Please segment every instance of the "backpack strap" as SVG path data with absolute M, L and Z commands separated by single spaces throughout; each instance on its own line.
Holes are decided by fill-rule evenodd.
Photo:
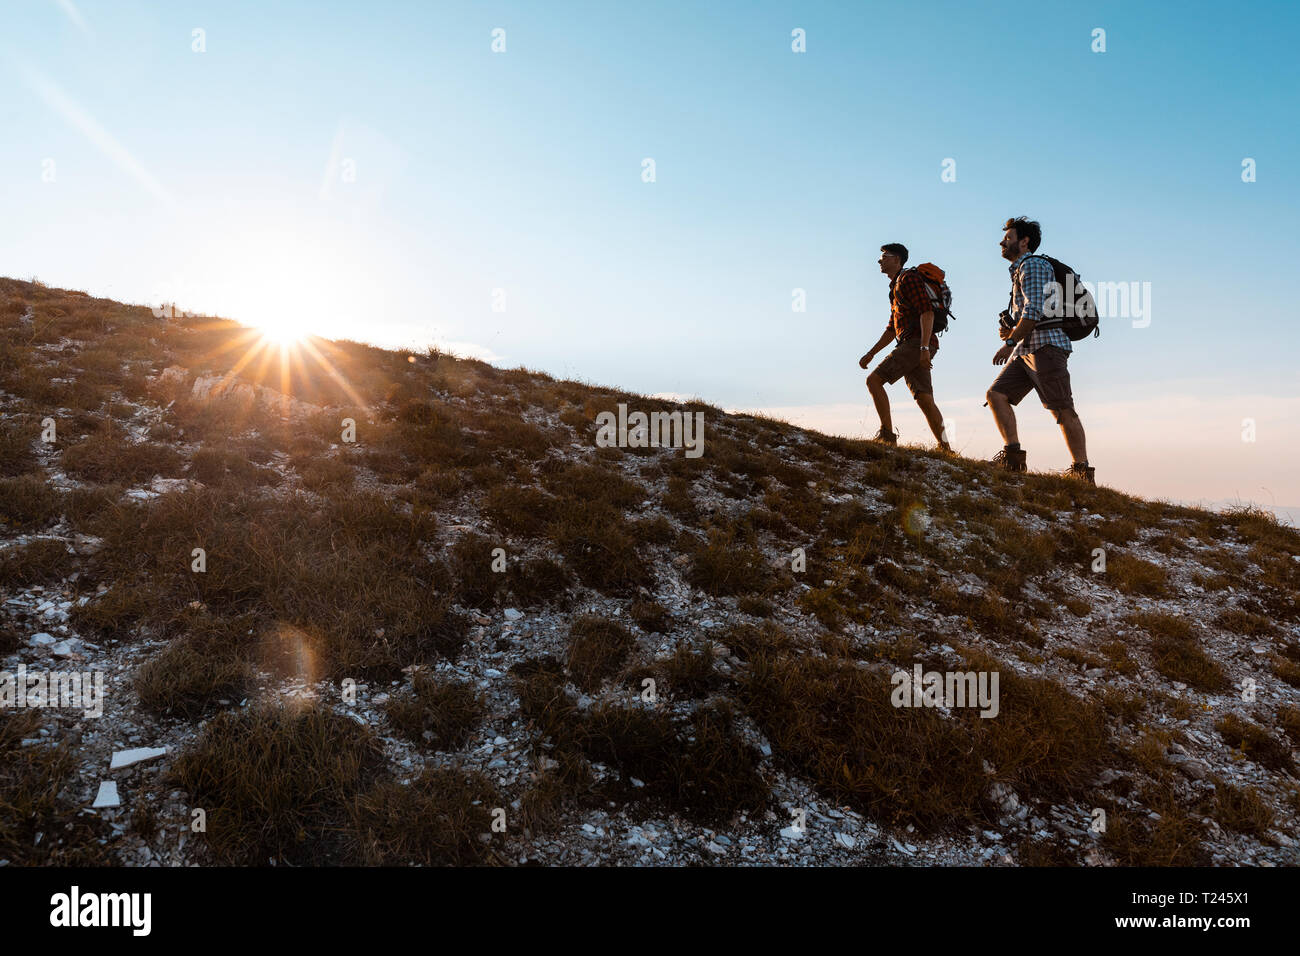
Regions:
M 1035 324 L 1035 329 L 1050 329 L 1064 327 L 1064 316 L 1049 317 L 1044 314 Z M 1034 253 L 1024 258 L 1038 258 L 1045 261 L 1052 273 L 1054 283 L 1058 285 L 1060 295 L 1064 298 L 1064 289 L 1059 287 L 1059 282 L 1056 276 L 1056 266 L 1048 256 Z M 1043 298 L 1046 299 L 1046 291 Z

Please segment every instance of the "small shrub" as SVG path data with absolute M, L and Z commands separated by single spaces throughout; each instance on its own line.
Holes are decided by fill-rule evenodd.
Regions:
M 176 785 L 188 792 L 194 805 L 207 809 L 207 845 L 219 863 L 238 865 L 262 865 L 270 858 L 301 865 L 343 862 L 348 857 L 346 831 L 354 801 L 382 766 L 384 752 L 371 732 L 351 719 L 314 706 L 299 710 L 267 707 L 220 713 L 206 725 L 198 739 L 178 756 L 171 773 Z
M 582 727 L 581 740 L 587 755 L 618 770 L 624 781 L 625 797 L 659 801 L 697 823 L 716 824 L 730 820 L 738 812 L 763 808 L 769 789 L 758 772 L 759 754 L 735 733 L 731 712 L 722 706 L 698 708 L 687 723 L 675 722 L 665 711 L 604 705 L 592 709 Z M 645 785 L 635 789 L 629 784 L 634 776 Z
M 1291 773 L 1295 769 L 1289 747 L 1270 734 L 1264 728 L 1230 713 L 1215 724 L 1216 729 L 1227 744 L 1261 765 L 1273 770 Z
M 131 443 L 110 432 L 101 431 L 68 448 L 63 454 L 63 466 L 70 475 L 86 481 L 101 483 L 117 481 L 131 483 L 148 481 L 156 476 L 179 477 L 184 461 L 176 450 L 168 446 L 149 442 Z
M 497 546 L 489 538 L 470 532 L 458 539 L 451 549 L 449 559 L 449 567 L 454 581 L 458 600 L 467 607 L 485 608 L 495 603 L 498 590 L 505 584 L 506 574 L 493 570 L 495 559 L 493 553 Z
M 484 512 L 503 533 L 535 538 L 543 533 L 548 523 L 555 519 L 559 511 L 559 500 L 535 488 L 512 485 L 500 485 L 489 490 L 483 506 Z
M 1275 633 L 1276 627 L 1273 622 L 1264 616 L 1236 608 L 1229 608 L 1220 613 L 1215 621 L 1215 625 L 1237 635 L 1256 637 L 1267 636 Z
M 274 484 L 278 482 L 278 476 L 273 470 L 258 468 L 247 456 L 219 449 L 202 448 L 194 453 L 190 465 L 190 476 L 206 485 L 217 485 L 228 484 L 240 487 L 250 487 L 261 484 Z
M 666 685 L 669 692 L 685 698 L 704 697 L 723 683 L 722 675 L 715 669 L 712 651 L 709 646 L 693 647 L 687 644 L 680 644 L 673 656 L 662 664 Z
M 599 503 L 575 501 L 548 528 L 548 533 L 569 566 L 582 582 L 607 594 L 619 594 L 652 583 L 651 570 L 637 550 L 637 542 L 626 519 L 619 512 Z
M 570 642 L 567 665 L 575 684 L 586 691 L 595 691 L 602 681 L 611 676 L 621 667 L 635 645 L 635 637 L 618 623 L 588 615 L 581 617 L 571 625 Z
M 1168 789 L 1142 792 L 1140 801 L 1146 809 L 1157 814 L 1158 819 L 1152 821 L 1144 811 L 1119 806 L 1105 799 L 1100 804 L 1107 814 L 1107 827 L 1101 839 L 1103 845 L 1125 866 L 1167 867 L 1206 865 L 1209 855 L 1204 846 L 1204 829 L 1198 817 L 1189 813 Z
M 657 602 L 650 600 L 637 600 L 632 603 L 629 613 L 634 622 L 645 631 L 652 633 L 667 633 L 670 627 L 667 609 Z
M 1254 787 L 1240 788 L 1221 780 L 1216 782 L 1213 804 L 1213 816 L 1220 824 L 1239 832 L 1261 836 L 1273 825 L 1273 815 Z
M 1300 708 L 1288 705 L 1281 705 L 1278 710 L 1278 719 L 1283 730 L 1295 745 L 1300 745 Z
M 0 587 L 25 587 L 36 584 L 59 581 L 67 577 L 75 568 L 76 560 L 63 541 L 51 539 L 38 539 L 23 545 L 14 545 L 0 551 Z
M 464 746 L 473 730 L 485 713 L 484 703 L 470 683 L 438 679 L 434 674 L 421 670 L 415 674 L 411 695 L 390 698 L 385 709 L 389 719 L 407 737 L 417 743 L 425 743 L 437 750 L 454 751 Z
M 354 468 L 348 461 L 338 458 L 322 458 L 313 460 L 300 468 L 300 475 L 304 487 L 314 492 L 345 491 L 353 485 L 355 478 Z
M 1106 578 L 1123 592 L 1157 597 L 1165 595 L 1168 590 L 1167 575 L 1164 569 L 1159 566 L 1124 552 L 1116 552 L 1109 555 L 1106 568 Z
M 44 475 L 28 474 L 10 478 L 0 478 L 0 527 L 14 531 L 35 531 L 59 519 L 61 512 L 61 498 L 58 492 L 50 486 Z
M 350 809 L 352 856 L 365 865 L 389 865 L 458 866 L 482 864 L 490 860 L 490 848 L 479 837 L 492 832 L 491 808 L 500 803 L 494 785 L 480 774 L 449 768 L 430 768 L 406 785 L 387 780 L 358 796 Z
M 688 582 L 711 595 L 731 595 L 765 590 L 772 577 L 764 556 L 752 539 L 745 540 L 735 529 L 711 529 L 706 542 L 694 542 L 690 552 L 691 563 L 687 575 Z
M 247 695 L 252 685 L 253 670 L 240 656 L 236 647 L 228 642 L 190 634 L 172 641 L 136 670 L 134 684 L 142 707 L 155 713 L 192 718 L 204 715 L 218 708 L 222 699 L 238 702 Z
M 571 601 L 569 590 L 573 583 L 572 577 L 563 566 L 547 558 L 510 563 L 507 569 L 506 584 L 512 596 L 518 603 L 528 607 L 549 605 L 559 609 L 567 608 Z

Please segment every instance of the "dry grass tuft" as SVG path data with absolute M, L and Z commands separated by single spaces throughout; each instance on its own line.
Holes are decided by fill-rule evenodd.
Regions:
M 406 785 L 391 781 L 381 783 L 357 797 L 350 810 L 352 848 L 349 861 L 372 866 L 416 865 L 429 866 L 481 865 L 495 861 L 488 844 L 479 837 L 492 834 L 492 810 L 502 802 L 490 780 L 478 773 L 447 768 L 430 768 Z
M 298 710 L 268 707 L 221 713 L 205 726 L 198 740 L 178 756 L 171 773 L 176 785 L 188 792 L 193 805 L 206 809 L 206 844 L 216 861 L 229 865 L 264 865 L 269 859 L 301 866 L 346 862 L 348 858 L 347 828 L 355 801 L 382 766 L 382 749 L 372 733 L 352 720 L 315 707 Z
M 1107 827 L 1102 837 L 1102 843 L 1122 865 L 1151 867 L 1192 866 L 1207 865 L 1210 856 L 1204 848 L 1204 828 L 1197 814 L 1190 813 L 1168 788 L 1151 787 L 1141 793 L 1138 801 L 1142 809 L 1123 808 L 1108 799 L 1099 803 L 1107 814 Z M 1158 820 L 1149 819 L 1148 812 L 1157 813 Z
M 485 713 L 484 701 L 468 682 L 441 679 L 430 673 L 422 670 L 415 673 L 411 694 L 391 697 L 385 708 L 389 720 L 408 738 L 437 750 L 454 751 L 462 748 Z
M 253 673 L 246 656 L 253 639 L 250 633 L 252 620 L 245 618 L 215 620 L 205 617 L 200 625 L 167 644 L 162 650 L 139 667 L 134 675 L 134 685 L 143 708 L 156 713 L 193 718 L 206 715 L 221 706 L 220 700 L 238 704 L 252 688 Z
M 132 443 L 110 430 L 104 430 L 91 435 L 66 449 L 63 456 L 63 465 L 68 474 L 85 481 L 101 483 L 112 482 L 135 483 L 146 482 L 157 476 L 166 477 L 180 477 L 183 467 L 183 457 L 171 446 L 148 442 Z
M 22 545 L 14 545 L 0 551 L 0 587 L 26 587 L 37 584 L 56 583 L 66 578 L 76 567 L 76 559 L 64 542 L 52 539 L 38 539 Z
M 1289 746 L 1270 734 L 1262 727 L 1250 721 L 1229 713 L 1214 725 L 1225 743 L 1256 763 L 1275 771 L 1293 773 L 1295 769 Z
M 614 675 L 624 663 L 636 643 L 634 636 L 618 623 L 593 616 L 587 615 L 578 618 L 571 626 L 567 665 L 576 685 L 585 690 L 594 692 L 605 679 Z
M 1224 826 L 1236 831 L 1261 837 L 1273 824 L 1273 814 L 1254 787 L 1241 788 L 1217 779 L 1211 813 L 1215 819 Z

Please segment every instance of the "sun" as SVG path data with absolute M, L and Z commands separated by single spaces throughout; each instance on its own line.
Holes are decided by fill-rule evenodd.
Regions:
M 283 347 L 299 344 L 311 334 L 305 322 L 299 316 L 283 313 L 274 313 L 265 317 L 254 319 L 251 324 L 253 328 L 257 329 L 268 342 Z

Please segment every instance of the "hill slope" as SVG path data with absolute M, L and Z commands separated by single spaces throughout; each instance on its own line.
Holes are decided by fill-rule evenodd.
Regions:
M 1295 864 L 1299 798 L 1294 746 L 1300 741 L 1300 535 L 1260 512 L 1200 512 L 1043 475 L 1007 476 L 978 463 L 807 432 L 786 424 L 451 358 L 315 340 L 291 359 L 228 320 L 156 318 L 148 309 L 0 279 L 0 670 L 103 672 L 103 716 L 68 708 L 0 708 L 0 860 L 15 864 L 232 862 L 1036 864 Z M 624 403 L 630 411 L 703 414 L 703 455 L 672 448 L 598 447 L 598 419 Z M 929 673 L 993 692 L 977 705 L 921 695 Z M 104 782 L 116 782 L 120 807 L 89 809 Z

